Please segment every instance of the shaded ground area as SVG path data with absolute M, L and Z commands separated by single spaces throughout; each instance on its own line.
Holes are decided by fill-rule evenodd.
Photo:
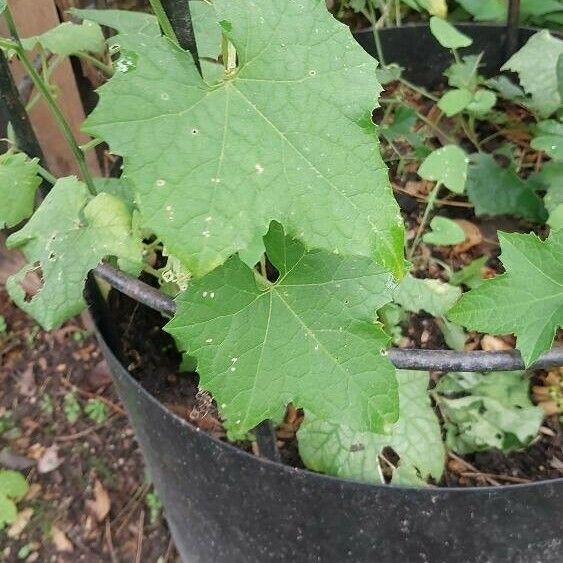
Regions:
M 0 532 L 0 561 L 55 562 L 174 562 L 178 560 L 156 497 L 145 473 L 142 459 L 127 419 L 112 388 L 109 373 L 94 339 L 80 319 L 69 322 L 60 329 L 49 333 L 43 331 L 28 317 L 11 304 L 0 280 L 0 322 L 0 360 L 0 469 L 19 469 L 27 478 L 31 489 L 19 504 L 17 521 Z M 0 249 L 0 278 L 9 269 Z

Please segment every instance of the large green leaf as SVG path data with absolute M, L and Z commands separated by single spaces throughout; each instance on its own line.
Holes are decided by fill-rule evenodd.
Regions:
M 38 159 L 31 160 L 23 153 L 9 153 L 0 155 L 0 229 L 7 227 L 13 227 L 31 215 L 33 211 L 36 191 L 41 182 L 38 173 Z
M 40 35 L 22 39 L 22 43 L 25 49 L 32 49 L 40 44 L 46 50 L 58 55 L 66 56 L 80 52 L 90 52 L 96 54 L 102 54 L 105 50 L 105 40 L 101 28 L 97 23 L 89 21 L 83 21 L 81 25 L 75 24 L 71 22 L 66 22 L 55 27 Z
M 546 192 L 544 199 L 544 203 L 549 215 L 547 222 L 553 230 L 563 228 L 563 162 L 557 162 L 551 161 L 544 164 L 539 173 L 535 175 L 535 178 Z
M 118 73 L 100 90 L 101 103 L 87 121 L 86 130 L 109 141 L 112 150 L 125 157 L 124 170 L 136 185 L 138 204 L 147 224 L 195 275 L 204 275 L 236 252 L 257 245 L 272 220 L 276 218 L 307 245 L 345 254 L 367 255 L 400 276 L 403 272 L 403 226 L 377 146 L 377 135 L 370 118 L 380 87 L 374 72 L 376 63 L 352 38 L 348 29 L 330 16 L 323 3 L 313 0 L 285 3 L 268 0 L 214 1 L 217 19 L 238 51 L 238 70 L 225 76 L 220 85 L 208 86 L 198 74 L 190 56 L 163 38 L 136 40 L 134 36 L 120 36 L 119 45 L 136 55 L 135 69 Z
M 269 284 L 235 256 L 206 276 L 190 283 L 187 291 L 176 298 L 178 312 L 165 327 L 176 339 L 181 350 L 196 358 L 201 386 L 212 393 L 226 422 L 231 437 L 240 437 L 261 421 L 268 418 L 279 419 L 288 403 L 304 408 L 315 417 L 345 424 L 356 430 L 382 431 L 396 420 L 398 413 L 397 385 L 393 366 L 381 353 L 389 338 L 375 322 L 375 311 L 389 301 L 393 285 L 390 275 L 365 257 L 344 257 L 323 251 L 306 251 L 301 243 L 284 237 L 280 224 L 274 224 L 264 241 L 269 259 L 281 274 L 276 284 Z
M 450 319 L 463 325 L 472 330 L 495 334 L 503 334 L 514 333 L 517 337 L 517 345 L 527 366 L 551 346 L 557 328 L 563 325 L 563 231 L 559 230 L 551 233 L 550 237 L 543 242 L 534 234 L 518 234 L 498 233 L 502 251 L 501 257 L 506 273 L 484 283 L 463 296 L 447 315 Z
M 543 409 L 533 405 L 529 398 L 529 381 L 525 376 L 525 372 L 498 372 L 489 374 L 473 373 L 449 373 L 441 378 L 436 389 L 440 407 L 445 419 L 447 445 L 457 453 L 464 454 L 494 448 L 508 451 L 525 447 L 536 437 L 543 418 Z
M 445 455 L 439 422 L 429 400 L 427 389 L 429 380 L 428 373 L 398 370 L 397 375 L 399 386 L 400 416 L 387 435 L 355 431 L 346 426 L 313 418 L 306 410 L 305 420 L 298 433 L 299 452 L 306 465 L 311 469 L 341 477 L 383 484 L 382 463 L 379 457 L 386 446 L 392 448 L 400 458 L 398 469 L 393 470 L 392 484 L 421 485 L 431 476 L 438 482 L 442 474 L 445 459 Z
M 530 185 L 519 177 L 512 168 L 504 168 L 497 163 L 491 154 L 476 153 L 470 156 L 469 172 L 467 182 L 467 193 L 470 200 L 475 205 L 475 212 L 477 216 L 488 215 L 493 216 L 506 214 L 518 216 L 538 222 L 544 222 L 547 216 L 540 198 Z
M 563 41 L 552 36 L 546 29 L 532 36 L 525 45 L 504 64 L 501 70 L 510 70 L 518 73 L 521 85 L 527 93 L 531 95 L 531 103 L 535 110 L 542 116 L 547 117 L 556 111 L 561 105 L 562 101 L 559 94 L 557 71 L 557 62 L 559 57 L 563 52 Z
M 86 275 L 106 256 L 116 256 L 127 262 L 140 263 L 142 259 L 142 244 L 131 237 L 131 215 L 125 203 L 108 193 L 101 193 L 93 199 L 88 193 L 86 186 L 73 176 L 59 180 L 30 220 L 22 229 L 9 237 L 6 244 L 11 248 L 21 248 L 29 263 L 17 274 L 9 278 L 6 285 L 8 292 L 17 305 L 33 317 L 46 329 L 52 329 L 84 309 L 86 305 L 82 295 Z M 42 278 L 42 288 L 30 301 L 19 283 L 31 270 L 39 270 Z

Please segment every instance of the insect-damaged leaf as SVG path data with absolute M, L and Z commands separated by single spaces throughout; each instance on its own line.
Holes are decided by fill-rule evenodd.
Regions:
M 125 157 L 124 171 L 136 186 L 138 206 L 149 228 L 153 229 L 172 254 L 181 259 L 195 275 L 204 275 L 236 252 L 254 246 L 267 231 L 271 220 L 276 219 L 309 247 L 371 257 L 397 275 L 403 274 L 403 226 L 377 146 L 377 136 L 370 116 L 381 88 L 375 76 L 375 61 L 353 40 L 348 29 L 330 16 L 322 2 L 307 0 L 300 2 L 215 0 L 216 21 L 223 22 L 222 30 L 238 51 L 238 68 L 217 85 L 209 85 L 201 79 L 189 54 L 172 45 L 167 39 L 122 35 L 116 40 L 129 58 L 134 51 L 135 65 L 125 65 L 100 91 L 101 103 L 87 121 L 86 130 L 108 141 L 113 151 Z
M 106 256 L 115 256 L 129 263 L 142 263 L 142 245 L 131 236 L 131 215 L 125 203 L 108 193 L 102 193 L 94 198 L 89 195 L 86 186 L 72 176 L 58 181 L 33 216 L 23 228 L 9 237 L 6 244 L 11 248 L 20 248 L 29 262 L 19 273 L 9 278 L 6 284 L 8 292 L 17 305 L 33 317 L 46 329 L 52 329 L 84 309 L 86 305 L 82 295 L 86 275 Z M 44 285 L 31 300 L 27 300 L 20 283 L 27 273 L 35 269 L 40 269 Z
M 268 284 L 236 256 L 206 276 L 190 283 L 188 290 L 176 299 L 178 312 L 165 328 L 176 338 L 180 348 L 196 358 L 201 386 L 212 393 L 226 422 L 231 437 L 240 437 L 264 419 L 281 417 L 288 402 L 305 409 L 318 418 L 344 424 L 355 430 L 381 431 L 396 420 L 398 413 L 397 385 L 393 365 L 380 353 L 389 340 L 375 320 L 376 310 L 390 301 L 393 285 L 390 274 L 365 257 L 344 257 L 317 250 L 307 252 L 301 243 L 285 237 L 280 226 L 275 223 L 264 241 L 269 259 L 281 274 L 276 284 Z

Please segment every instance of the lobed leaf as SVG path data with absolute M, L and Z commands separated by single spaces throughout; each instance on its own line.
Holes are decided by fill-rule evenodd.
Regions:
M 558 60 L 563 51 L 563 40 L 554 37 L 546 30 L 542 30 L 531 37 L 524 46 L 505 63 L 500 70 L 510 70 L 518 73 L 521 85 L 531 97 L 531 104 L 540 116 L 546 117 L 552 114 L 560 107 L 562 102 L 559 92 L 557 73 Z
M 215 0 L 216 20 L 229 22 L 227 36 L 238 51 L 238 69 L 223 77 L 221 84 L 209 85 L 198 75 L 190 55 L 163 38 L 147 38 L 140 42 L 132 36 L 120 36 L 119 45 L 136 55 L 134 68 L 117 74 L 100 90 L 101 102 L 87 121 L 86 130 L 108 141 L 113 151 L 124 156 L 124 170 L 135 186 L 138 205 L 147 225 L 197 277 L 206 274 L 239 250 L 257 249 L 272 219 L 280 221 L 291 235 L 299 237 L 310 248 L 324 248 L 332 252 L 369 256 L 399 276 L 403 274 L 403 225 L 378 148 L 371 112 L 381 89 L 374 73 L 376 62 L 353 40 L 348 29 L 332 18 L 321 1 L 281 3 L 270 0 L 230 2 Z
M 211 392 L 216 400 L 231 437 L 240 438 L 265 418 L 279 419 L 289 402 L 318 418 L 343 423 L 356 430 L 381 431 L 396 420 L 399 412 L 394 366 L 381 354 L 389 339 L 375 321 L 376 310 L 390 301 L 393 285 L 391 275 L 365 257 L 345 257 L 319 250 L 307 251 L 301 243 L 284 235 L 281 225 L 274 224 L 264 241 L 269 259 L 281 275 L 275 284 L 268 283 L 235 256 L 203 278 L 191 282 L 187 290 L 176 298 L 177 314 L 165 327 L 175 338 L 181 350 L 196 358 L 201 387 Z
M 108 193 L 102 193 L 93 198 L 88 193 L 86 186 L 74 177 L 59 179 L 39 208 L 25 226 L 7 239 L 7 247 L 20 248 L 29 262 L 18 274 L 9 278 L 6 284 L 8 292 L 16 304 L 33 317 L 46 329 L 52 329 L 84 309 L 86 305 L 82 295 L 85 278 L 90 270 L 97 266 L 105 256 L 115 256 L 129 264 L 140 264 L 142 260 L 142 244 L 131 236 L 131 215 L 125 203 Z M 42 278 L 42 287 L 36 295 L 28 300 L 20 283 L 30 271 L 38 270 Z
M 549 349 L 553 341 L 556 330 L 563 325 L 563 231 L 559 230 L 551 233 L 548 239 L 543 241 L 534 234 L 518 234 L 498 233 L 502 251 L 501 257 L 506 273 L 495 278 L 484 282 L 478 287 L 463 295 L 459 302 L 449 311 L 448 318 L 470 329 L 492 334 L 516 334 L 517 344 L 526 365 L 530 365 L 544 352 Z
M 428 373 L 411 371 L 397 370 L 397 378 L 399 387 L 400 416 L 387 435 L 370 432 L 361 432 L 355 431 L 346 426 L 314 418 L 305 411 L 305 419 L 298 432 L 298 442 L 300 455 L 307 466 L 313 470 L 345 478 L 383 484 L 383 469 L 386 468 L 380 457 L 385 448 L 390 447 L 401 458 L 398 467 L 393 468 L 392 484 L 423 486 L 429 478 L 439 481 L 444 468 L 445 454 L 439 422 L 433 409 L 427 391 L 429 380 Z

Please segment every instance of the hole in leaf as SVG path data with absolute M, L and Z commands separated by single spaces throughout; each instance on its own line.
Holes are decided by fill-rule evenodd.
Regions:
M 25 294 L 24 300 L 26 303 L 30 302 L 33 298 L 42 288 L 44 283 L 42 270 L 39 262 L 35 262 L 26 272 L 22 279 L 18 282 Z

